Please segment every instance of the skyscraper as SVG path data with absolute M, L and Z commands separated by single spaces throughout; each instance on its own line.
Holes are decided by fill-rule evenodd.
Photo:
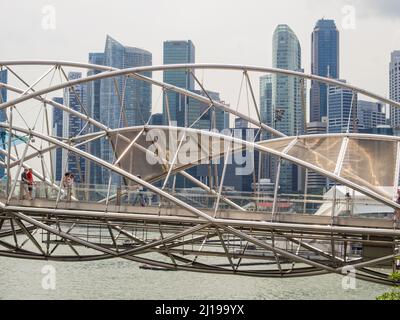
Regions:
M 225 175 L 224 184 L 225 187 L 233 187 L 235 191 L 246 192 L 252 192 L 255 185 L 256 185 L 257 181 L 259 166 L 259 152 L 255 152 L 254 149 L 245 147 L 243 150 L 235 152 L 229 157 Z M 244 121 L 235 121 L 235 128 L 231 128 L 230 130 L 233 137 L 247 141 L 260 142 L 260 136 L 258 133 L 258 129 L 247 127 L 246 122 Z M 221 178 L 223 165 L 225 161 L 225 157 L 221 157 L 221 165 L 218 174 Z
M 187 107 L 187 119 L 188 125 L 195 129 L 206 130 L 216 129 L 219 132 L 229 128 L 229 122 L 227 123 L 226 112 L 220 109 L 211 107 L 209 110 L 209 104 L 192 98 L 188 98 Z M 195 177 L 200 181 L 204 179 L 204 175 L 208 170 L 209 166 L 205 164 L 200 164 L 195 167 L 187 169 L 186 172 Z M 207 91 L 207 95 L 203 92 L 200 90 L 192 90 L 197 94 L 205 97 L 208 95 L 211 99 L 217 102 L 221 102 L 219 92 Z M 176 185 L 179 187 L 191 187 L 195 185 L 192 182 L 180 176 L 176 176 Z M 211 174 L 214 175 L 214 171 L 212 170 Z
M 205 111 L 209 108 L 209 104 L 200 101 L 192 98 L 188 98 L 187 119 L 188 126 L 192 125 L 192 128 L 209 130 L 214 128 L 221 132 L 225 127 L 225 111 L 217 108 L 210 108 L 207 112 Z M 221 102 L 219 92 L 207 91 L 208 96 L 213 100 L 217 102 Z M 206 97 L 206 94 L 200 90 L 193 90 L 193 92 L 199 95 Z
M 270 74 L 263 76 L 260 77 L 260 113 L 261 121 L 265 124 L 271 125 L 272 123 L 272 76 L 273 75 Z
M 390 125 L 378 125 L 378 126 L 371 128 L 364 129 L 360 129 L 359 132 L 365 134 L 383 135 L 387 135 L 391 136 L 394 135 L 398 136 L 394 130 Z
M 255 152 L 253 148 L 246 147 L 242 150 L 230 153 L 227 162 L 223 184 L 224 188 L 231 189 L 242 192 L 251 192 L 253 183 L 257 183 L 259 163 L 259 153 Z M 214 164 L 202 164 L 189 169 L 187 172 L 195 177 L 204 184 L 215 187 L 220 185 L 226 156 L 226 154 L 219 158 L 217 167 L 214 167 Z M 234 138 L 257 142 L 260 141 L 260 136 L 258 133 L 258 129 L 247 127 L 246 122 L 238 121 L 236 128 L 226 128 L 225 134 L 234 136 Z M 195 186 L 192 184 L 187 182 L 186 187 L 190 187 Z
M 63 148 L 58 148 L 52 151 L 53 168 L 54 180 L 58 182 L 62 180 L 63 174 L 63 170 L 64 170 L 63 166 L 65 159 L 63 160 Z M 52 125 L 53 131 L 53 135 L 60 138 L 63 137 L 64 132 L 63 129 L 63 110 L 55 107 L 53 107 Z M 64 101 L 62 97 L 54 97 L 52 100 L 57 103 L 64 104 Z
M 312 171 L 308 171 L 308 176 L 306 177 L 307 181 L 307 184 L 305 192 L 309 194 L 323 194 L 327 186 L 327 178 Z M 307 134 L 327 134 L 327 122 L 311 122 L 307 124 Z
M 8 76 L 7 69 L 3 69 L 5 70 L 0 70 L 0 82 L 3 83 L 7 84 L 8 82 Z M 0 129 L 0 140 L 1 148 L 5 149 L 6 147 L 5 135 L 6 131 L 4 129 Z M 0 91 L 0 104 L 7 101 L 7 91 L 5 88 L 1 88 Z M 0 122 L 4 122 L 7 121 L 6 111 L 4 110 L 0 110 Z M 4 178 L 3 177 L 5 173 L 5 169 L 4 167 L 0 167 L 0 178 Z M 4 162 L 4 155 L 0 155 L 0 160 Z
M 272 108 L 272 75 L 268 74 L 260 77 L 260 113 L 261 121 L 265 124 L 272 126 L 273 113 Z M 261 165 L 261 178 L 271 178 L 271 158 L 270 154 L 262 153 L 260 157 Z M 261 135 L 261 140 L 267 140 L 271 138 L 271 134 L 263 132 Z
M 101 88 L 100 99 L 101 111 L 100 118 L 102 122 L 112 128 L 117 128 L 123 125 L 127 125 L 132 126 L 145 124 L 149 119 L 151 112 L 151 108 L 152 92 L 150 84 L 140 80 L 122 77 L 116 77 L 117 87 L 115 89 L 115 78 L 110 78 L 101 80 Z M 152 65 L 152 54 L 145 50 L 133 47 L 124 46 L 111 37 L 107 35 L 104 56 L 104 65 L 114 67 L 121 69 Z M 152 72 L 143 72 L 143 76 L 151 77 Z M 121 101 L 123 101 L 124 110 L 125 115 L 121 113 Z
M 152 96 L 152 89 L 149 83 L 139 80 L 121 76 L 112 78 L 102 79 L 100 87 L 100 121 L 111 128 L 116 128 L 124 126 L 130 126 L 143 125 L 149 120 L 151 112 Z M 145 50 L 133 47 L 124 46 L 120 43 L 111 37 L 107 35 L 104 56 L 104 65 L 122 69 L 136 67 L 152 65 L 152 54 Z M 112 163 L 114 154 L 108 140 L 103 139 L 101 142 L 101 158 Z M 108 171 L 102 170 L 102 178 L 99 182 L 103 184 L 108 182 Z M 152 76 L 152 72 L 144 72 L 140 74 L 148 77 Z M 124 112 L 121 112 L 121 102 L 123 102 L 123 108 Z M 116 178 L 115 183 L 121 182 Z
M 7 69 L 3 69 L 5 70 L 0 70 L 0 82 L 6 84 L 8 83 L 8 76 Z M 6 102 L 7 100 L 7 91 L 5 88 L 1 88 L 0 91 L 0 95 L 1 95 L 0 99 L 0 103 Z M 3 119 L 0 121 L 4 121 Z
M 243 128 L 247 128 L 249 127 L 248 122 L 248 120 L 243 119 L 239 117 L 236 117 L 234 122 L 235 126 L 234 128 L 242 129 Z
M 350 133 L 351 132 L 355 132 L 358 130 L 357 117 L 357 93 L 354 93 L 354 97 L 352 90 L 345 88 L 337 86 L 328 86 L 328 133 L 345 133 L 348 129 Z M 345 83 L 345 80 L 339 80 Z
M 162 113 L 154 113 L 156 114 L 152 114 L 150 122 L 150 125 L 159 125 L 159 126 L 163 124 L 163 117 Z
M 165 41 L 163 45 L 163 64 L 174 64 L 195 63 L 195 47 L 191 40 L 186 41 Z M 186 116 L 187 100 L 185 97 L 174 92 L 168 92 L 167 94 L 170 117 L 171 121 L 176 121 L 178 126 L 185 126 L 187 122 Z M 163 76 L 163 82 L 192 91 L 194 90 L 194 78 L 186 69 L 176 69 L 172 70 L 164 71 Z M 164 124 L 168 124 L 167 106 L 165 97 L 164 96 L 163 105 Z
M 100 98 L 101 80 L 92 81 L 87 84 L 87 100 L 88 110 L 92 118 L 96 120 L 96 121 L 100 121 Z M 87 161 L 87 172 L 89 179 L 89 184 L 101 184 L 101 167 L 94 163 Z M 97 157 L 101 157 L 101 140 L 95 140 L 89 144 L 89 152 L 93 155 Z M 104 53 L 89 53 L 89 64 L 104 65 Z M 101 72 L 100 70 L 89 70 L 86 76 L 91 76 L 97 74 Z M 92 132 L 98 131 L 98 128 L 92 126 Z
M 213 109 L 212 106 L 209 110 L 209 104 L 189 97 L 187 100 L 186 116 L 188 125 L 195 129 L 206 130 L 215 129 L 220 132 L 224 129 L 228 128 L 226 121 L 226 112 L 217 108 Z M 208 170 L 208 165 L 200 164 L 198 166 L 187 169 L 186 172 L 200 180 L 202 179 L 202 175 Z M 177 188 L 184 188 L 193 187 L 194 185 L 191 181 L 178 175 L 175 183 Z M 219 92 L 207 91 L 208 96 L 213 100 L 217 102 L 221 102 Z M 206 97 L 207 95 L 200 90 L 193 90 L 194 93 Z
M 400 50 L 396 50 L 391 53 L 391 59 L 389 67 L 389 82 L 390 99 L 395 101 L 400 102 Z M 392 127 L 396 128 L 400 127 L 400 108 L 391 107 L 391 123 Z
M 304 115 L 302 110 L 301 95 L 301 82 L 299 78 L 279 75 L 272 75 L 272 115 L 276 114 L 279 110 L 283 115 L 279 122 L 269 119 L 275 123 L 270 124 L 278 130 L 287 135 L 291 136 L 304 133 Z M 301 72 L 301 48 L 297 37 L 288 25 L 278 25 L 273 36 L 273 67 Z M 281 192 L 296 192 L 299 188 L 299 172 L 298 167 L 289 163 L 284 161 L 281 167 L 280 179 L 279 183 Z M 276 159 L 272 159 L 272 170 L 273 180 L 276 176 Z
M 83 114 L 87 111 L 86 90 L 87 88 L 85 84 L 79 84 L 69 88 L 64 89 L 64 99 L 66 106 Z M 63 115 L 63 136 L 69 138 L 85 134 L 84 127 L 85 122 L 80 118 L 71 114 L 67 113 Z M 67 170 L 75 175 L 75 180 L 80 183 L 84 183 L 87 179 L 86 174 L 86 159 L 78 156 L 73 153 L 68 153 L 68 160 Z M 68 72 L 68 80 L 74 80 L 82 78 L 82 73 L 78 72 Z M 78 148 L 87 152 L 87 145 L 83 145 Z
M 312 48 L 311 52 L 312 56 L 311 67 L 311 73 L 315 75 L 337 79 L 339 76 L 339 33 L 336 27 L 334 20 L 330 20 L 321 19 L 317 23 L 312 34 Z M 322 121 L 322 118 L 327 116 L 327 86 L 323 84 L 312 80 L 310 94 L 310 121 L 315 122 Z
M 95 80 L 97 81 L 92 81 L 87 84 L 87 102 L 89 111 L 93 119 L 100 121 L 100 94 L 101 80 Z M 104 65 L 104 53 L 89 53 L 89 64 Z M 92 76 L 102 72 L 101 70 L 89 70 L 86 76 Z
M 378 102 L 374 102 L 362 100 L 358 100 L 357 105 L 357 113 L 358 129 L 367 129 L 374 128 L 378 126 L 386 124 L 386 115 L 384 111 L 384 104 Z

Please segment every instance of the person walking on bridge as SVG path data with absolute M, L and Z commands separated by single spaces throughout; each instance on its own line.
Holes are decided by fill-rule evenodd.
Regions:
M 32 192 L 33 190 L 33 186 L 35 183 L 33 177 L 33 173 L 31 168 L 29 168 L 27 173 L 26 173 L 28 188 L 29 200 L 33 200 Z
M 73 173 L 72 172 L 69 176 L 68 180 L 67 178 L 68 187 L 70 191 L 69 201 L 70 199 L 71 201 L 72 196 L 75 200 L 76 199 L 75 188 L 75 177 Z
M 28 193 L 28 180 L 27 173 L 28 175 L 28 170 L 26 167 L 23 172 L 21 174 L 21 198 L 25 200 Z
M 136 205 L 137 201 L 142 207 L 145 206 L 145 201 L 143 193 L 144 190 L 142 185 L 140 184 L 138 184 L 134 186 L 133 199 L 133 203 L 131 204 Z M 138 177 L 139 178 L 141 179 L 141 177 L 139 174 Z
M 65 198 L 70 199 L 70 195 L 69 180 L 70 173 L 68 172 L 66 172 L 62 180 L 62 187 L 64 190 L 61 195 L 61 200 L 64 200 Z
M 75 197 L 74 190 L 74 176 L 72 173 L 68 172 L 66 172 L 63 179 L 62 184 L 63 187 L 65 191 L 66 189 L 66 197 L 67 201 L 71 201 L 71 197 Z M 62 199 L 64 199 L 64 193 L 61 198 Z

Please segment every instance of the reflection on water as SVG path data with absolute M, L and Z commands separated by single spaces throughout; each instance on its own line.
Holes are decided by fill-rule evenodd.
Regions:
M 342 277 L 337 275 L 328 275 L 305 278 L 279 279 L 257 278 L 223 275 L 204 274 L 188 272 L 158 271 L 152 271 L 140 269 L 138 264 L 120 259 L 92 262 L 81 262 L 77 263 L 37 261 L 13 259 L 0 257 L 0 299 L 373 299 L 378 295 L 388 290 L 388 287 L 361 281 L 357 281 L 355 290 L 342 290 Z M 43 290 L 42 285 L 42 267 L 50 264 L 56 268 L 56 290 Z

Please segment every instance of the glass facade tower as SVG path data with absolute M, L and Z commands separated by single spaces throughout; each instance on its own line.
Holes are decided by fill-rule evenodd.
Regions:
M 57 182 L 61 181 L 63 176 L 63 148 L 58 148 L 52 151 L 53 168 L 54 180 Z M 60 138 L 63 137 L 64 132 L 63 127 L 63 110 L 55 107 L 53 107 L 52 121 L 53 135 Z M 57 103 L 64 104 L 64 101 L 62 97 L 54 97 L 52 100 Z
M 273 126 L 272 119 L 273 119 L 272 100 L 272 75 L 268 74 L 260 77 L 260 89 L 260 113 L 261 121 L 269 126 Z M 260 161 L 262 162 L 261 167 L 261 178 L 271 178 L 271 156 L 262 152 Z M 271 138 L 271 133 L 262 133 L 261 138 L 263 140 L 267 140 Z
M 195 63 L 195 48 L 192 41 L 188 40 L 189 41 L 165 41 L 163 45 L 163 64 L 174 64 Z M 178 126 L 184 126 L 189 122 L 186 118 L 187 100 L 185 97 L 174 92 L 168 92 L 167 94 L 170 118 L 173 123 L 175 120 Z M 174 70 L 164 71 L 163 76 L 163 82 L 192 91 L 194 90 L 194 78 L 187 70 L 179 69 Z M 166 99 L 164 95 L 163 106 L 163 111 L 164 123 L 168 125 L 168 119 L 166 107 Z
M 100 121 L 100 96 L 101 80 L 98 80 L 87 83 L 87 100 L 88 110 L 92 118 L 96 120 L 96 121 Z M 90 184 L 101 184 L 101 168 L 100 166 L 90 162 L 87 162 L 87 170 Z M 101 140 L 95 140 L 89 144 L 89 150 L 91 154 L 97 157 L 101 157 Z M 89 64 L 104 65 L 104 53 L 89 53 Z M 89 70 L 86 76 L 91 76 L 97 74 L 101 72 L 100 70 Z M 98 131 L 98 128 L 92 126 L 92 132 Z
M 87 109 L 86 90 L 87 88 L 86 84 L 79 84 L 69 88 L 64 89 L 64 100 L 66 105 L 70 108 L 83 114 L 84 114 Z M 85 122 L 80 118 L 71 114 L 66 113 L 63 118 L 63 136 L 69 138 L 87 133 L 84 129 Z M 75 182 L 84 183 L 87 181 L 86 170 L 86 159 L 78 156 L 73 153 L 68 153 L 68 160 L 67 171 L 73 173 L 75 176 Z M 68 80 L 74 80 L 82 78 L 82 73 L 78 72 L 68 72 Z M 86 152 L 88 148 L 87 145 L 83 145 L 78 148 Z
M 385 105 L 379 102 L 374 102 L 362 100 L 358 100 L 357 105 L 357 111 L 358 129 L 366 129 L 375 128 L 381 125 L 386 125 L 386 115 L 384 109 L 385 109 Z
M 400 49 L 391 53 L 391 59 L 389 67 L 389 91 L 390 99 L 395 101 L 400 102 Z M 391 123 L 392 127 L 396 128 L 400 127 L 400 108 L 391 107 Z
M 149 119 L 151 114 L 152 94 L 152 89 L 150 84 L 140 80 L 122 76 L 101 80 L 100 89 L 100 121 L 111 128 L 116 128 L 126 126 L 134 126 L 146 124 Z M 145 50 L 133 47 L 124 46 L 120 43 L 111 37 L 107 35 L 104 56 L 104 65 L 122 69 L 152 65 L 152 54 Z M 104 139 L 101 142 L 101 158 L 109 162 L 113 161 L 114 155 L 111 147 L 108 141 Z M 103 170 L 101 179 L 97 183 L 108 183 L 108 171 Z M 140 74 L 151 78 L 152 72 L 144 72 Z M 115 183 L 119 184 L 120 180 L 117 175 L 113 175 Z M 123 108 L 124 112 L 121 112 L 121 102 L 123 102 Z
M 328 86 L 328 133 L 346 133 L 348 128 L 350 132 L 356 132 L 358 128 L 356 120 L 357 114 L 357 93 L 354 93 L 354 97 L 352 90 L 340 87 L 334 86 Z M 345 83 L 345 80 L 340 80 Z
M 290 136 L 304 134 L 304 115 L 302 110 L 301 95 L 301 86 L 299 78 L 279 75 L 272 75 L 272 106 L 273 122 L 272 126 L 283 133 Z M 278 68 L 302 72 L 301 63 L 301 48 L 298 38 L 288 25 L 278 25 L 273 36 L 273 67 Z M 298 167 L 289 163 L 284 161 L 281 167 L 280 179 L 279 183 L 281 192 L 286 193 L 297 192 L 299 188 L 299 172 Z M 271 162 L 271 172 L 274 180 L 276 177 L 276 172 L 277 164 L 274 157 Z M 283 115 L 278 119 L 275 115 L 279 113 Z
M 6 133 L 5 129 L 0 129 L 0 137 L 1 141 L 0 142 L 2 146 L 3 149 L 7 148 L 6 145 Z M 2 70 L 0 70 L 0 82 L 3 83 L 7 84 L 8 82 L 8 74 L 6 69 Z M 0 104 L 7 101 L 7 91 L 5 88 L 1 88 L 3 89 L 0 89 Z M 4 122 L 7 121 L 6 111 L 4 110 L 0 110 L 0 122 Z M 4 177 L 5 172 L 5 168 L 4 167 L 0 167 L 0 179 Z M 0 160 L 4 162 L 4 155 L 0 155 Z
M 312 46 L 311 54 L 312 58 L 311 65 L 311 73 L 315 75 L 337 79 L 339 78 L 339 33 L 336 27 L 334 20 L 330 20 L 321 19 L 317 23 L 312 34 Z M 327 85 L 314 81 L 311 82 L 310 99 L 310 121 L 315 122 L 322 121 L 322 118 L 327 116 Z
M 0 82 L 6 84 L 8 83 L 8 74 L 6 69 L 2 70 L 0 70 Z M 7 91 L 5 88 L 1 88 L 0 91 L 0 103 L 2 103 L 7 101 Z M 5 118 L 1 118 L 1 121 L 5 121 Z
M 187 119 L 188 125 L 192 125 L 197 119 L 197 121 L 192 127 L 192 128 L 208 130 L 216 128 L 219 132 L 228 127 L 225 126 L 225 111 L 217 108 L 210 108 L 206 113 L 206 111 L 209 106 L 209 104 L 204 103 L 190 97 L 188 100 Z M 207 91 L 208 96 L 213 100 L 217 102 L 221 102 L 219 92 Z M 206 97 L 206 95 L 200 90 L 194 90 L 194 93 Z M 213 118 L 215 115 L 215 119 Z

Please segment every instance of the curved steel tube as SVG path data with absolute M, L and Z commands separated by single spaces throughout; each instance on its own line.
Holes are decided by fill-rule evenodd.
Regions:
M 276 68 L 261 67 L 248 65 L 222 64 L 213 63 L 203 64 L 177 64 L 150 66 L 139 67 L 124 69 L 120 70 L 112 67 L 105 66 L 86 63 L 81 63 L 65 61 L 51 60 L 31 60 L 21 61 L 9 60 L 7 61 L 0 61 L 0 66 L 23 65 L 52 65 L 73 67 L 107 71 L 107 77 L 126 75 L 131 73 L 135 73 L 181 69 L 211 69 L 232 70 L 236 70 L 257 72 L 278 74 L 282 75 L 299 77 L 349 89 L 372 98 L 400 108 L 400 103 L 386 98 L 382 96 L 375 94 L 370 91 L 345 83 L 329 78 L 288 70 Z M 87 77 L 88 80 L 94 77 Z M 75 83 L 77 84 L 83 81 L 77 82 Z
M 275 155 L 328 177 L 366 195 L 391 207 L 400 209 L 400 205 L 393 201 L 375 192 L 325 170 L 289 155 L 260 145 L 254 142 L 250 142 L 213 132 L 203 131 L 197 129 L 185 128 L 175 128 L 178 130 L 184 130 L 189 132 L 198 133 L 212 137 L 217 137 L 221 139 L 248 146 L 257 150 Z M 35 131 L 29 130 L 15 126 L 13 126 L 13 129 L 20 132 L 29 133 L 32 135 L 68 150 L 100 165 L 127 178 L 170 200 L 177 205 L 187 209 L 194 214 L 211 222 L 215 219 L 195 208 L 156 187 L 132 174 L 127 172 L 119 167 L 107 162 L 77 148 Z M 149 129 L 153 128 L 170 129 L 168 126 L 145 126 Z M 116 129 L 111 132 L 117 132 L 130 129 L 128 127 L 123 129 Z M 7 129 L 9 126 L 4 123 L 0 123 L 0 127 Z
M 0 61 L 0 66 L 15 65 L 56 65 L 80 67 L 90 69 L 109 71 L 84 78 L 73 80 L 28 94 L 15 99 L 11 101 L 0 104 L 0 110 L 44 94 L 82 83 L 118 76 L 131 75 L 152 83 L 197 99 L 206 103 L 209 102 L 208 98 L 198 95 L 186 90 L 139 75 L 138 73 L 144 72 L 157 71 L 180 69 L 210 69 L 233 70 L 260 72 L 265 72 L 282 75 L 299 77 L 349 89 L 367 96 L 400 108 L 400 103 L 378 95 L 366 90 L 336 80 L 289 70 L 250 66 L 219 64 L 176 64 L 156 66 L 139 67 L 124 69 L 122 70 L 114 68 L 90 64 L 56 61 Z M 264 129 L 278 136 L 285 136 L 282 133 L 243 114 L 236 112 L 225 105 L 217 102 L 215 106 L 262 127 Z

